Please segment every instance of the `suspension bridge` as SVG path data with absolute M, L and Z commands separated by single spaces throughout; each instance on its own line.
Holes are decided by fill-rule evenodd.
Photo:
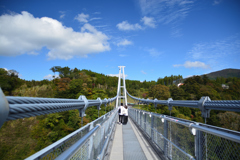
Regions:
M 27 160 L 38 159 L 95 159 L 125 160 L 136 159 L 140 160 L 151 159 L 171 159 L 175 160 L 195 159 L 199 160 L 208 159 L 240 159 L 240 132 L 226 129 L 201 123 L 141 110 L 129 107 L 129 122 L 126 126 L 117 124 L 118 118 L 117 106 L 121 103 L 127 104 L 127 95 L 131 98 L 138 104 L 148 104 L 152 103 L 156 108 L 158 104 L 169 106 L 167 108 L 171 111 L 173 106 L 196 108 L 200 110 L 204 119 L 209 118 L 210 114 L 210 110 L 216 110 L 240 112 L 240 100 L 226 100 L 216 101 L 212 100 L 208 97 L 202 97 L 199 101 L 181 100 L 174 100 L 171 98 L 164 100 L 153 99 L 155 100 L 137 98 L 128 93 L 126 89 L 124 69 L 124 66 L 119 66 L 119 74 L 117 94 L 115 97 L 95 100 L 88 100 L 85 96 L 81 96 L 77 99 L 40 98 L 5 96 L 0 88 L 0 127 L 7 121 L 41 115 L 78 109 L 80 118 L 85 117 L 85 112 L 88 107 L 97 106 L 98 111 L 102 107 L 114 102 L 116 103 L 116 108 L 102 116 L 43 149 L 27 158 Z

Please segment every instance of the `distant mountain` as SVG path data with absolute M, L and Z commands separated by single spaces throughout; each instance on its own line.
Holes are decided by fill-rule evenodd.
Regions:
M 229 69 L 231 68 L 222 70 L 214 72 L 213 72 L 206 74 L 209 78 L 210 79 L 216 79 L 218 77 L 222 77 L 226 78 L 231 77 L 235 77 L 240 78 L 240 69 Z

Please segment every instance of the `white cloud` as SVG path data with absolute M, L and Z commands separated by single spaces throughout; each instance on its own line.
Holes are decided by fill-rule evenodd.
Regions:
M 22 79 L 24 77 L 20 74 L 18 74 L 20 73 L 15 70 L 8 70 L 7 68 L 3 68 L 6 72 L 7 70 L 8 75 L 11 75 L 12 73 L 16 76 L 17 76 Z
M 92 14 L 101 14 L 101 12 L 95 12 Z
M 194 45 L 192 49 L 189 52 L 189 54 L 195 59 L 201 59 L 218 58 L 231 55 L 234 54 L 240 54 L 240 42 L 239 35 L 235 35 L 237 36 L 232 36 L 227 38 L 223 40 L 219 40 L 214 42 L 198 43 Z
M 190 12 L 195 1 L 196 0 L 138 0 L 141 11 L 143 15 L 147 15 L 155 18 L 156 22 L 161 23 L 165 25 L 170 25 L 171 27 L 172 32 L 172 36 L 180 37 L 182 34 L 177 32 L 181 31 L 179 29 L 182 21 L 187 17 Z
M 119 74 L 108 74 L 107 76 L 115 77 L 119 77 Z M 128 75 L 125 74 L 125 79 Z M 123 76 L 123 74 L 121 74 L 121 79 Z
M 205 64 L 205 63 L 198 61 L 193 62 L 189 61 L 187 61 L 183 64 L 177 64 L 172 66 L 177 67 L 185 66 L 183 67 L 187 68 L 199 68 L 206 69 L 210 69 L 210 66 Z
M 224 39 L 211 42 L 207 42 L 194 44 L 192 48 L 188 53 L 189 57 L 188 58 L 195 60 L 203 61 L 208 63 L 212 65 L 210 66 L 216 69 L 217 68 L 224 68 L 228 67 L 232 65 L 230 62 L 237 61 L 235 60 L 240 58 L 240 38 L 239 33 L 235 35 L 231 36 Z
M 63 19 L 65 16 L 66 15 L 64 11 L 60 11 L 61 15 L 60 14 L 60 19 Z
M 122 54 L 118 55 L 121 57 L 126 57 L 128 55 Z
M 90 21 L 103 19 L 100 17 L 94 17 L 96 18 L 91 18 Z
M 83 13 L 79 14 L 74 18 L 80 22 L 86 23 L 89 21 L 86 19 L 89 19 L 89 15 L 87 14 L 86 14 Z
M 166 23 L 172 22 L 177 20 L 180 18 L 185 18 L 188 14 L 194 2 L 194 0 L 147 0 L 149 1 L 143 0 L 139 0 L 140 9 L 144 15 L 154 15 L 152 16 L 160 15 L 160 20 L 164 21 Z
M 217 5 L 221 3 L 223 1 L 221 0 L 214 0 L 213 3 L 213 5 Z
M 137 23 L 135 24 L 130 24 L 126 21 L 124 21 L 116 25 L 119 30 L 127 31 L 130 30 L 139 30 L 143 29 L 142 26 Z
M 150 48 L 152 49 L 146 49 L 147 53 L 148 51 L 149 53 L 152 57 L 157 57 L 162 54 L 162 53 L 156 50 L 155 48 Z
M 144 16 L 141 20 L 141 22 L 145 23 L 143 24 L 152 28 L 155 28 L 156 26 L 155 22 L 156 24 L 156 22 L 153 17 L 148 17 Z
M 0 55 L 9 56 L 15 56 L 23 54 L 35 54 L 44 47 L 48 47 L 49 51 L 47 55 L 49 59 L 63 59 L 67 60 L 73 58 L 74 56 L 79 57 L 87 57 L 88 54 L 98 53 L 110 50 L 110 47 L 108 41 L 109 38 L 103 33 L 95 29 L 94 27 L 87 23 L 81 28 L 81 32 L 76 32 L 71 28 L 64 26 L 58 21 L 54 19 L 46 17 L 36 18 L 31 14 L 25 11 L 20 14 L 14 14 L 8 15 L 8 14 L 0 16 Z
M 53 80 L 51 79 L 53 79 L 53 75 L 49 74 L 43 77 L 43 79 Z
M 148 74 L 142 70 L 141 69 L 141 73 L 146 74 Z
M 117 42 L 117 46 L 122 46 L 130 45 L 134 44 L 130 41 L 126 39 L 124 39 L 118 43 Z
M 52 80 L 54 75 L 50 74 L 47 75 L 42 78 L 45 79 Z M 59 78 L 59 75 L 55 75 L 55 78 Z

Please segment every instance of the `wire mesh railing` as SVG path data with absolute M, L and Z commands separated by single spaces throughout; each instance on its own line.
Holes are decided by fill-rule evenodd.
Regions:
M 137 101 L 138 101 L 138 103 L 146 104 L 150 104 L 151 103 L 155 105 L 155 107 L 159 104 L 168 106 L 169 110 L 173 110 L 172 109 L 173 106 L 186 107 L 197 108 L 201 110 L 202 117 L 207 118 L 211 117 L 210 116 L 210 110 L 216 110 L 229 111 L 240 112 L 240 100 L 211 100 L 208 96 L 200 97 L 202 98 L 198 101 L 194 100 L 174 100 L 171 98 L 170 98 L 167 100 L 163 100 L 153 99 L 155 100 L 148 99 L 138 98 L 131 95 L 127 92 L 128 96 L 133 99 Z
M 115 109 L 111 111 L 100 117 L 94 121 L 79 129 L 63 138 L 49 146 L 29 157 L 25 160 L 40 159 L 44 160 L 55 159 L 79 159 L 83 160 L 94 159 L 102 159 L 104 156 L 111 135 L 117 118 L 117 110 Z
M 236 159 L 240 159 L 240 132 L 230 130 L 226 129 L 195 122 L 173 117 L 168 116 L 145 111 L 131 108 L 129 110 L 129 116 L 148 138 L 157 149 L 164 154 L 167 159 L 176 159 L 180 160 L 191 159 L 203 160 L 204 159 L 210 160 L 214 159 L 220 160 L 224 159 L 229 160 Z

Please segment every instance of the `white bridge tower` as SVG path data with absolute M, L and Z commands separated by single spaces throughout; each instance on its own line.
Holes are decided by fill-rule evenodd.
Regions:
M 119 74 L 118 78 L 119 76 L 118 83 L 117 96 L 116 107 L 120 106 L 121 104 L 122 102 L 124 107 L 124 105 L 127 105 L 127 101 L 126 88 L 125 78 L 124 69 L 125 66 L 118 66 L 119 68 Z M 122 83 L 121 78 L 123 81 L 123 85 L 121 85 L 121 81 Z M 122 70 L 122 74 L 121 72 Z

